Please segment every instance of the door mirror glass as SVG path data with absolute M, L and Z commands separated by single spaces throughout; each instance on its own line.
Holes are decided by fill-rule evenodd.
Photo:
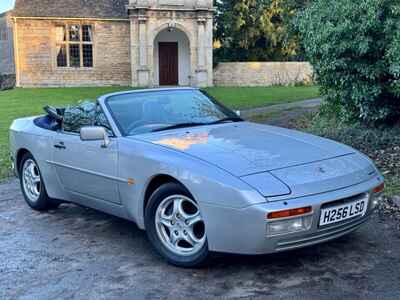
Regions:
M 89 126 L 85 127 L 80 128 L 80 137 L 82 141 L 95 141 L 102 140 L 103 142 L 102 147 L 105 148 L 110 144 L 110 140 L 107 132 L 105 128 L 104 127 L 96 126 Z

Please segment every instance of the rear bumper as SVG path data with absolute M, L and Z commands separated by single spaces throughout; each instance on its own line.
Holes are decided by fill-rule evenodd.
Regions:
M 373 195 L 369 198 L 367 211 L 364 216 L 360 216 L 333 224 L 324 226 L 319 226 L 319 222 L 321 211 L 321 207 L 332 202 L 368 193 L 375 187 L 381 183 L 383 179 L 379 177 L 364 183 L 344 189 L 327 193 L 299 198 L 288 201 L 276 201 L 263 204 L 255 205 L 242 209 L 235 209 L 204 205 L 206 206 L 201 208 L 205 218 L 209 247 L 211 251 L 242 254 L 264 254 L 289 250 L 300 248 L 320 243 L 334 239 L 349 233 L 355 230 L 364 223 L 369 220 L 375 209 L 374 203 L 376 199 Z M 313 210 L 312 217 L 312 224 L 310 230 L 293 233 L 271 236 L 267 236 L 267 220 L 266 215 L 270 212 L 287 209 L 303 207 L 305 206 L 312 206 Z

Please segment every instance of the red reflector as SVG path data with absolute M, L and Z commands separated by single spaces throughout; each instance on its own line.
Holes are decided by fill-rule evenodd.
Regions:
M 270 219 L 283 218 L 295 216 L 309 213 L 312 211 L 312 207 L 310 206 L 306 207 L 299 208 L 286 210 L 284 210 L 275 212 L 271 212 L 267 214 L 267 218 Z
M 383 191 L 385 187 L 385 184 L 383 183 L 381 184 L 373 189 L 373 191 L 372 189 L 373 193 L 379 193 Z

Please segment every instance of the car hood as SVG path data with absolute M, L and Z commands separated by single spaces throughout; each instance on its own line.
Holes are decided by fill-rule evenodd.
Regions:
M 355 153 L 355 150 L 347 146 L 329 140 L 292 130 L 246 122 L 240 122 L 181 129 L 158 132 L 136 136 L 135 138 L 180 151 L 217 166 L 236 176 L 241 177 L 252 174 L 286 168 L 329 159 Z

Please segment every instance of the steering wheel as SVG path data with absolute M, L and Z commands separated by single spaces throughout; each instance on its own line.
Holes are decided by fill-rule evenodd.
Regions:
M 140 120 L 135 122 L 134 122 L 127 127 L 126 131 L 127 133 L 131 133 L 132 131 L 138 127 L 143 126 L 147 124 L 145 120 Z
M 62 121 L 63 118 L 58 113 L 56 108 L 52 107 L 47 105 L 43 108 L 44 110 L 49 116 L 57 121 Z

